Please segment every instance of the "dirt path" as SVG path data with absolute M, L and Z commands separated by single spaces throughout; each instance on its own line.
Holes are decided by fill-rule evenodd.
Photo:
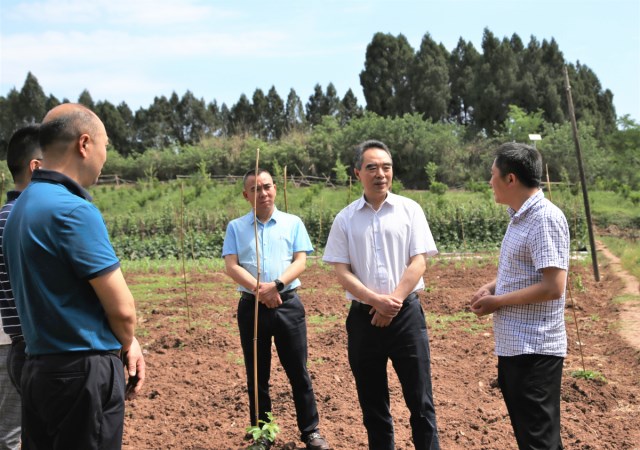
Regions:
M 640 350 L 640 284 L 638 280 L 623 268 L 620 259 L 615 255 L 600 241 L 596 241 L 596 249 L 608 259 L 611 272 L 621 280 L 623 284 L 623 288 L 619 295 L 635 296 L 635 298 L 625 301 L 620 304 L 620 333 L 625 340 L 633 347 Z

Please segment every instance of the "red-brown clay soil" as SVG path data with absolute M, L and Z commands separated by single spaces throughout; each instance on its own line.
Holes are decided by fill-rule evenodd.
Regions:
M 185 306 L 181 275 L 176 275 L 176 287 L 166 292 L 166 301 L 139 315 L 150 335 L 139 338 L 146 349 L 148 377 L 144 390 L 135 400 L 127 402 L 124 449 L 243 449 L 249 443 L 243 439 L 249 418 L 244 369 L 235 316 L 237 297 L 232 286 L 217 292 L 189 289 L 194 329 L 188 334 L 186 320 L 176 320 L 176 308 Z M 473 266 L 460 262 L 429 266 L 425 278 L 427 289 L 420 294 L 425 311 L 442 317 L 429 325 L 435 403 L 442 449 L 516 449 L 505 405 L 496 384 L 496 362 L 490 318 L 449 320 L 454 315 L 468 311 L 468 300 L 478 286 L 495 276 L 495 265 Z M 586 369 L 601 372 L 606 378 L 606 383 L 573 378 L 571 373 L 582 368 L 571 303 L 567 297 L 567 327 L 569 339 L 569 354 L 565 362 L 562 390 L 562 437 L 566 449 L 640 449 L 640 353 L 618 335 L 619 306 L 610 301 L 621 288 L 621 283 L 606 266 L 601 269 L 601 282 L 595 282 L 588 266 L 574 264 L 571 273 L 573 298 L 581 335 Z M 354 383 L 347 360 L 345 323 L 347 303 L 331 271 L 311 261 L 302 278 L 303 287 L 300 292 L 309 320 L 309 364 L 319 408 L 321 430 L 334 449 L 366 449 L 366 438 Z M 302 449 L 295 423 L 295 413 L 287 380 L 274 352 L 272 375 L 273 412 L 281 428 L 273 449 Z M 407 412 L 395 374 L 389 365 L 390 388 L 397 449 L 413 449 Z M 190 286 L 197 281 L 219 282 L 227 279 L 220 271 L 209 274 L 189 274 Z M 129 276 L 129 283 L 139 283 L 142 277 Z

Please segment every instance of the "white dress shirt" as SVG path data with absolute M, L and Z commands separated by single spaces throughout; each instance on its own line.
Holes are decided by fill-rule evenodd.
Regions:
M 353 273 L 367 288 L 379 294 L 389 294 L 393 292 L 400 281 L 412 257 L 419 254 L 434 255 L 438 252 L 423 210 L 418 203 L 410 199 L 389 192 L 385 200 L 377 211 L 362 197 L 347 206 L 335 217 L 324 252 L 323 261 L 330 263 L 340 263 L 349 264 Z M 413 290 L 414 292 L 424 287 L 422 276 Z M 347 292 L 347 299 L 358 300 L 351 293 Z

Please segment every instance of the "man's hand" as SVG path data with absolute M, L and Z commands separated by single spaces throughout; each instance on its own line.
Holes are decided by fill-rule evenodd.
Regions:
M 403 299 L 399 299 L 388 295 L 378 295 L 370 304 L 374 309 L 382 315 L 392 318 L 396 316 L 400 310 L 403 303 Z
M 478 291 L 474 296 L 471 301 L 471 311 L 479 317 L 487 315 L 492 313 L 498 309 L 502 306 L 498 296 L 493 295 L 486 291 L 485 295 L 479 295 L 482 291 Z
M 258 289 L 259 293 L 259 301 L 269 308 L 275 308 L 279 307 L 283 303 L 274 282 L 269 282 L 263 283 L 261 282 Z M 258 295 L 258 291 L 254 294 Z
M 135 398 L 136 394 L 140 391 L 144 383 L 146 376 L 146 366 L 140 345 L 136 338 L 134 336 L 131 346 L 124 354 L 125 371 L 128 373 L 128 382 L 125 394 L 125 398 L 128 400 Z
M 385 316 L 380 313 L 373 308 L 369 311 L 373 316 L 371 323 L 373 326 L 380 327 L 388 327 L 393 319 L 393 317 Z

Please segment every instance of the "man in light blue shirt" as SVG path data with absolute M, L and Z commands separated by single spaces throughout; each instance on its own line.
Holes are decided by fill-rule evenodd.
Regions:
M 291 384 L 301 438 L 309 450 L 328 450 L 329 446 L 318 430 L 319 418 L 311 381 L 307 368 L 307 336 L 304 307 L 295 291 L 301 284 L 298 278 L 305 268 L 307 254 L 312 252 L 313 248 L 305 227 L 299 217 L 279 211 L 275 206 L 276 187 L 270 174 L 265 169 L 251 170 L 243 178 L 243 196 L 251 205 L 253 209 L 247 214 L 230 222 L 227 228 L 222 252 L 227 272 L 236 283 L 241 294 L 237 316 L 247 376 L 251 423 L 256 425 L 258 420 L 267 421 L 266 412 L 272 412 L 269 385 L 271 362 L 271 343 L 273 338 L 281 362 Z M 258 396 L 259 413 L 256 421 L 253 353 L 254 316 L 256 293 L 259 301 L 257 346 Z M 253 208 L 258 223 L 258 253 L 256 256 L 256 242 Z M 257 444 L 266 449 L 270 448 L 271 442 L 262 440 Z M 261 280 L 258 286 L 258 272 Z

